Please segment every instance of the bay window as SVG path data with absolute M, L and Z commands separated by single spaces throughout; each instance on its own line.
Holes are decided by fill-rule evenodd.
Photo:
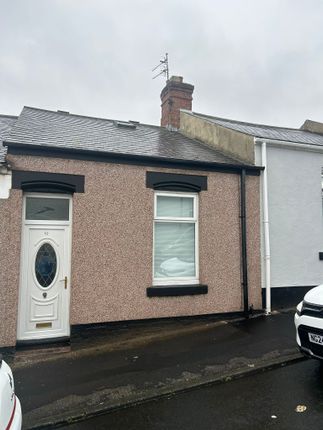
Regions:
M 154 226 L 153 285 L 172 285 L 199 284 L 198 273 L 198 196 L 194 193 L 170 192 L 161 192 L 155 192 L 154 211 Z

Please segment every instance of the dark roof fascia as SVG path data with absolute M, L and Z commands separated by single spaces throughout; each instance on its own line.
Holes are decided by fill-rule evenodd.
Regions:
M 3 145 L 8 147 L 8 154 L 19 155 L 26 155 L 47 157 L 82 160 L 100 162 L 106 162 L 118 164 L 125 164 L 163 167 L 194 170 L 211 171 L 217 171 L 227 173 L 239 173 L 244 169 L 248 175 L 259 176 L 260 172 L 264 168 L 260 166 L 256 166 L 239 164 L 231 164 L 190 160 L 172 159 L 160 157 L 145 156 L 116 153 L 74 149 L 72 148 L 56 148 L 37 145 L 25 144 L 4 141 Z

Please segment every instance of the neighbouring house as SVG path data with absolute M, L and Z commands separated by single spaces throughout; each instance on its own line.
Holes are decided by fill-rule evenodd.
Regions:
M 185 110 L 181 111 L 180 124 L 180 131 L 185 135 L 204 142 L 228 155 L 249 163 L 264 166 L 261 176 L 261 209 L 262 277 L 263 297 L 268 312 L 274 307 L 293 305 L 302 299 L 307 290 L 323 282 L 323 267 L 322 178 L 323 156 L 323 124 L 307 120 L 300 129 L 296 129 L 254 124 L 210 116 Z
M 9 196 L 9 191 L 11 187 L 11 172 L 8 167 L 8 163 L 6 163 L 6 149 L 2 146 L 2 142 L 8 135 L 12 127 L 16 121 L 18 117 L 16 116 L 4 115 L 0 115 L 0 199 L 7 199 Z M 4 221 L 4 217 L 0 215 L 0 222 Z
M 262 168 L 240 158 L 186 136 L 179 130 L 179 108 L 191 109 L 193 87 L 175 76 L 168 81 L 162 93 L 162 127 L 147 125 L 134 121 L 116 121 L 28 107 L 24 107 L 18 118 L 0 116 L 1 157 L 0 182 L 2 187 L 0 201 L 0 259 L 1 265 L 0 288 L 0 347 L 13 347 L 17 342 L 33 342 L 68 338 L 74 326 L 119 321 L 236 312 L 248 313 L 250 308 L 261 309 L 260 222 L 260 173 Z

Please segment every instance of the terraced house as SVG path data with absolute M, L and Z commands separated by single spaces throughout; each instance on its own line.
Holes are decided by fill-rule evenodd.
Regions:
M 230 312 L 248 312 L 250 308 L 261 309 L 260 208 L 260 168 L 238 156 L 229 156 L 228 152 L 187 136 L 179 130 L 180 108 L 191 109 L 193 86 L 183 82 L 181 78 L 172 77 L 162 92 L 162 127 L 147 125 L 134 121 L 119 121 L 75 115 L 67 112 L 24 107 L 19 117 L 0 116 L 2 146 L 0 156 L 0 260 L 1 264 L 0 347 L 12 347 L 19 343 L 68 339 L 76 326 L 118 321 L 186 316 Z
M 197 139 L 233 157 L 237 157 L 247 163 L 263 166 L 260 185 L 261 201 L 261 248 L 263 305 L 269 314 L 272 308 L 295 306 L 309 289 L 323 282 L 323 240 L 322 187 L 323 149 L 323 123 L 308 120 L 298 129 L 264 125 L 231 120 L 193 112 L 186 110 L 181 112 L 180 121 L 180 131 L 191 138 Z

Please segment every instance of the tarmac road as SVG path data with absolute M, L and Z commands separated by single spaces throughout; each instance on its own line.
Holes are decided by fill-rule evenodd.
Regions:
M 247 373 L 254 373 L 262 368 L 267 368 L 302 358 L 296 347 L 293 312 L 284 312 L 267 316 L 258 316 L 248 319 L 233 319 L 223 320 L 209 318 L 178 320 L 134 327 L 91 329 L 78 340 L 73 338 L 72 347 L 66 352 L 44 349 L 19 350 L 15 356 L 12 364 L 14 373 L 16 391 L 22 405 L 24 425 L 24 429 L 45 428 L 56 426 L 99 413 L 103 413 L 121 406 L 170 394 Z
M 314 360 L 307 360 L 295 364 L 229 382 L 200 389 L 120 410 L 82 422 L 73 424 L 62 428 L 66 430 L 101 430 L 105 429 L 124 430 L 216 430 L 258 430 L 262 429 L 297 430 L 304 430 L 323 429 L 323 364 Z M 296 412 L 297 408 L 304 412 Z

